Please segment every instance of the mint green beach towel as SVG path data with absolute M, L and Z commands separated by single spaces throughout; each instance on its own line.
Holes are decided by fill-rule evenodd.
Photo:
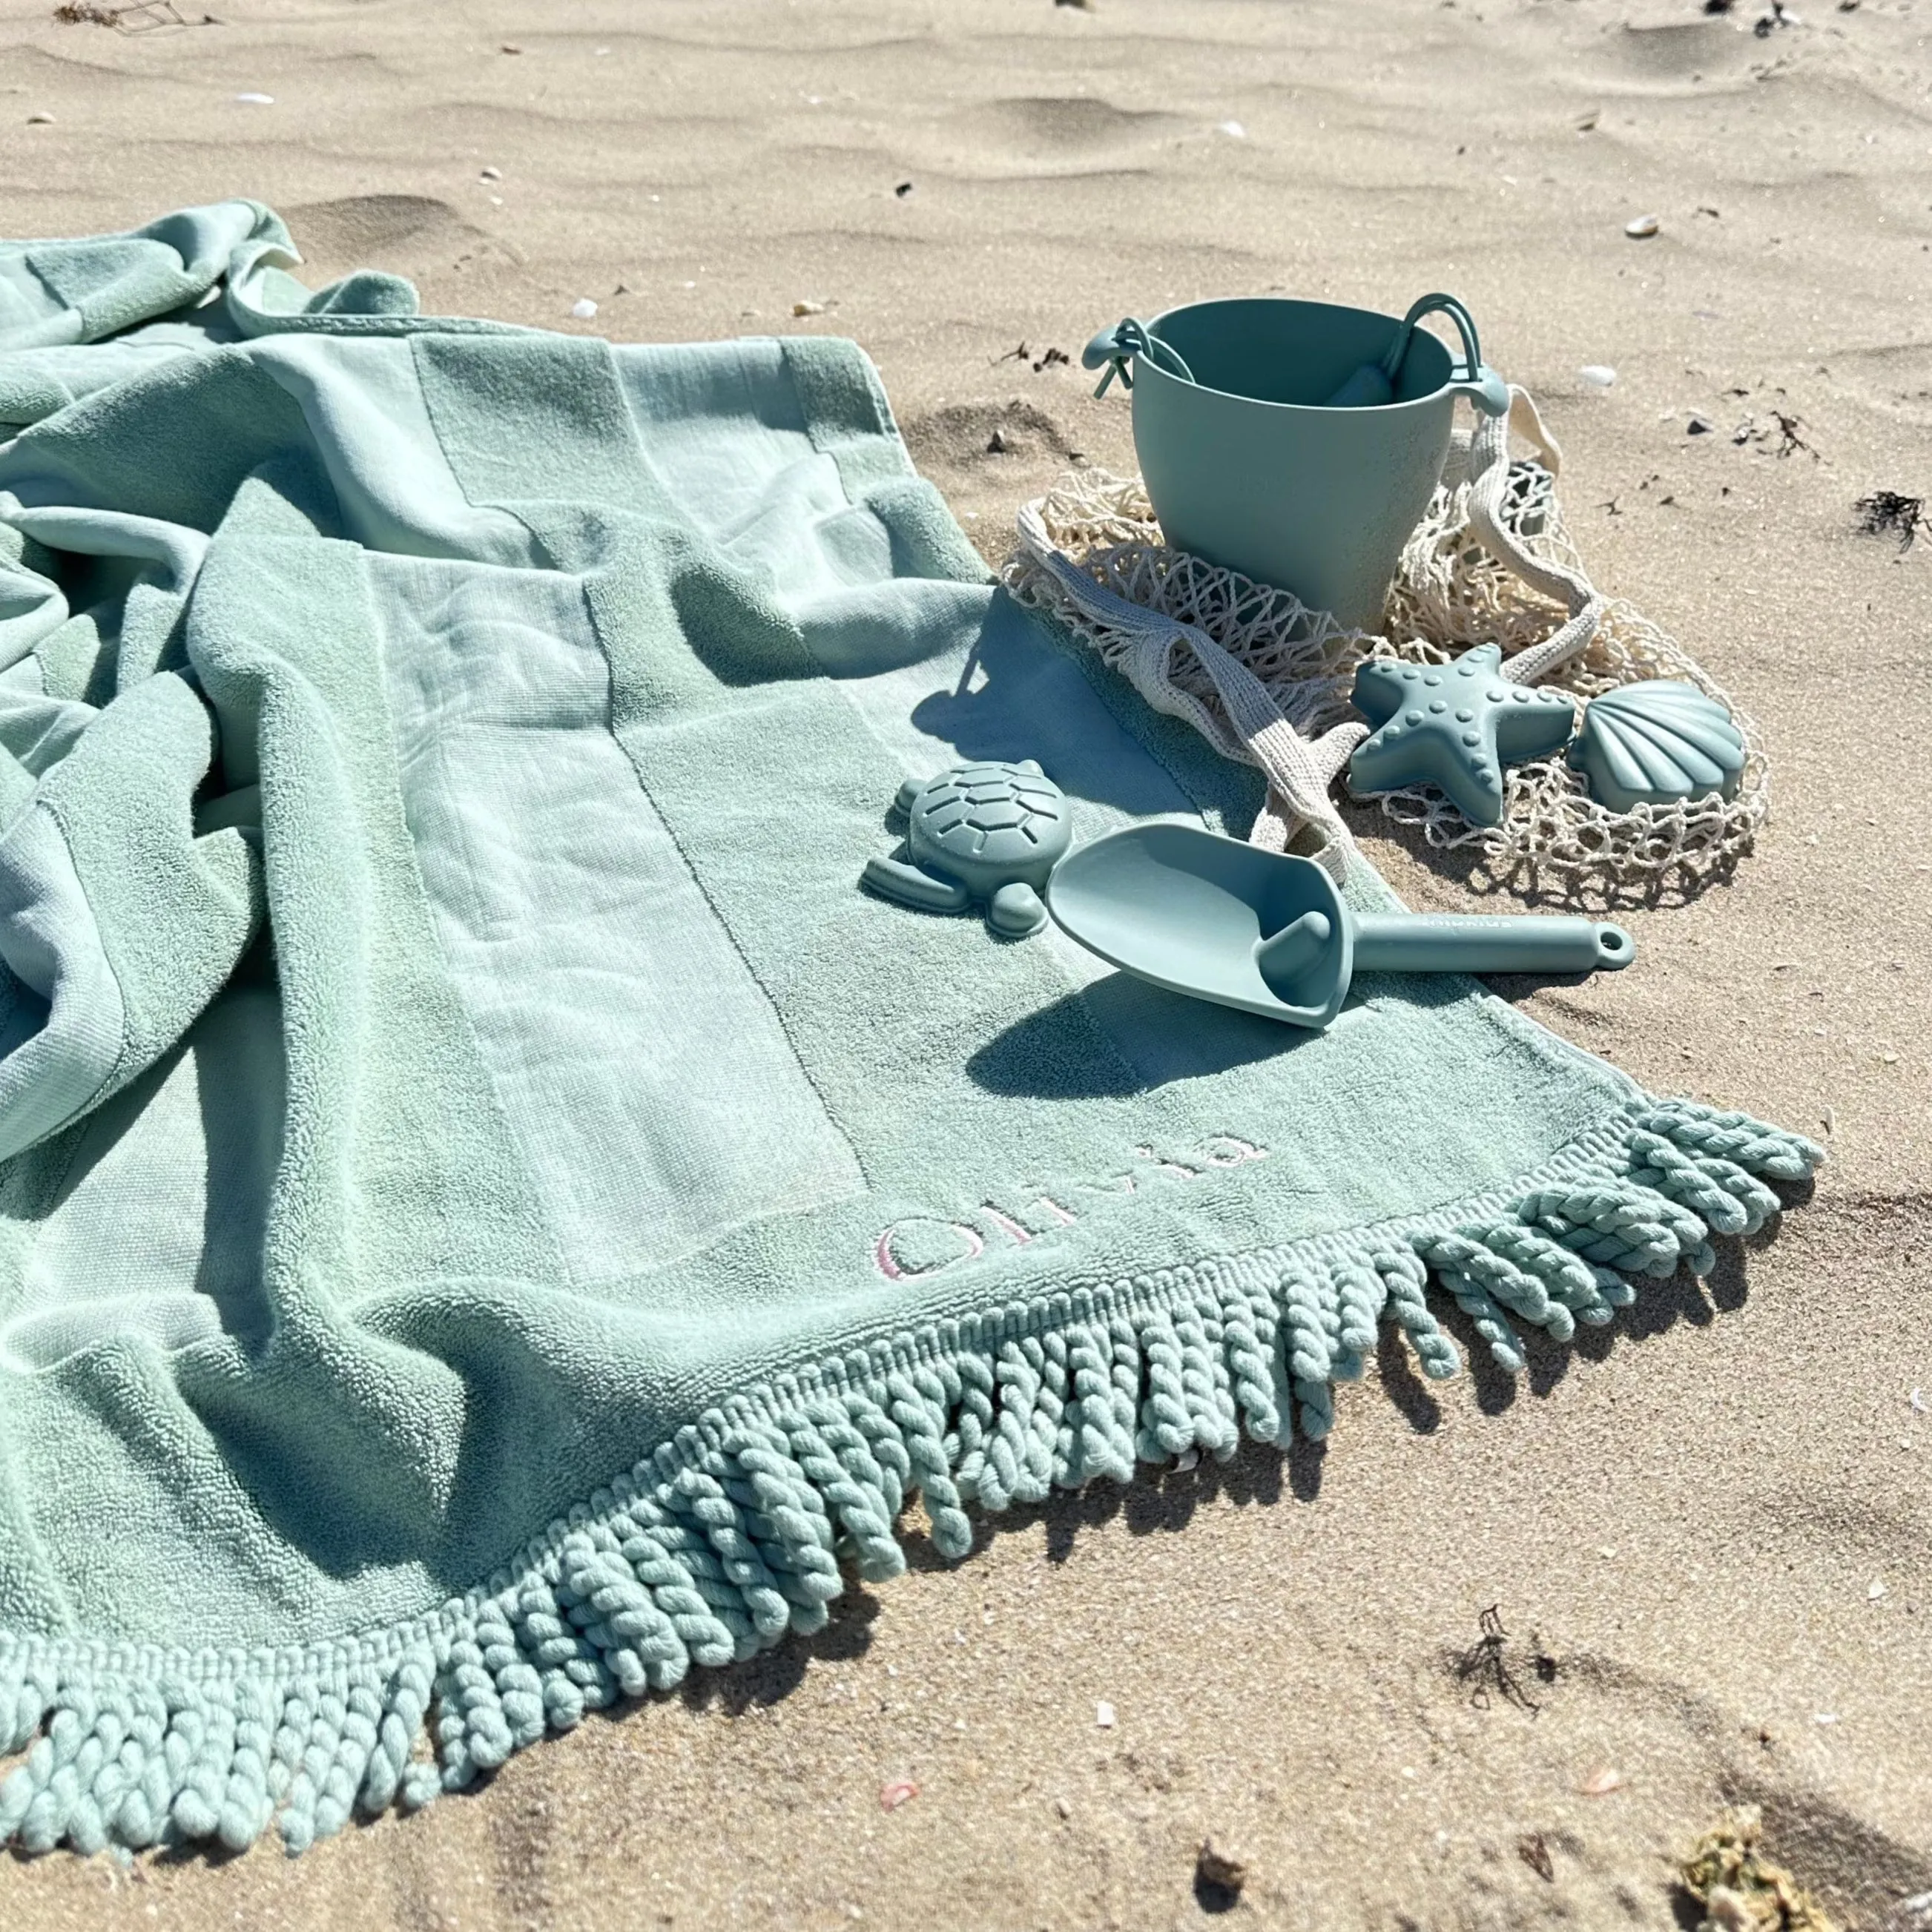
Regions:
M 1373 981 L 1325 1034 L 1302 1034 L 1126 980 L 1053 932 L 1021 944 L 862 892 L 900 783 L 963 758 L 1036 759 L 1074 800 L 1077 837 L 1160 816 L 1246 835 L 1260 785 L 998 590 L 902 447 L 872 367 L 853 344 L 820 338 L 636 347 L 418 316 L 406 284 L 364 274 L 311 296 L 277 219 L 238 201 L 176 214 L 135 236 L 0 247 L 0 1841 L 32 1850 L 280 1834 L 293 1851 L 361 1815 L 462 1786 L 553 1730 L 824 1624 L 844 1572 L 890 1576 L 915 1496 L 941 1552 L 967 1552 L 972 1516 L 1190 1454 L 1316 1436 L 1390 1324 L 1433 1376 L 1456 1366 L 1430 1295 L 1514 1369 L 1525 1327 L 1561 1340 L 1770 1216 L 1818 1150 L 1746 1118 L 1650 1096 L 1470 983 Z

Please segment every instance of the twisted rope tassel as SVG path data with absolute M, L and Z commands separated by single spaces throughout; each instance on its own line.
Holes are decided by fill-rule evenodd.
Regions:
M 766 1641 L 750 1616 L 745 1588 L 729 1574 L 725 1563 L 712 1545 L 705 1526 L 689 1514 L 688 1500 L 678 1492 L 674 1477 L 663 1521 L 656 1529 L 656 1538 L 670 1559 L 688 1575 L 692 1591 L 730 1640 L 728 1661 L 744 1662 L 760 1652 Z
M 1186 1397 L 1183 1346 L 1169 1311 L 1157 1307 L 1147 1313 L 1139 1328 L 1139 1340 L 1145 1380 L 1138 1413 L 1136 1453 L 1141 1460 L 1157 1463 L 1174 1460 L 1193 1446 L 1192 1420 Z
M 1064 1363 L 1060 1350 L 1048 1350 L 1046 1336 L 1022 1336 L 1017 1345 L 1031 1369 L 1035 1379 L 1032 1408 L 1026 1418 L 1027 1501 L 1046 1500 L 1053 1487 L 1066 1399 Z
M 749 1531 L 743 1510 L 727 1493 L 712 1466 L 686 1467 L 675 1480 L 675 1487 L 692 1520 L 698 1526 L 716 1554 L 725 1578 L 742 1592 L 743 1604 L 758 1636 L 768 1642 L 776 1641 L 789 1626 L 791 1610 Z M 723 1465 L 715 1453 L 703 1459 L 706 1465 Z
M 1108 1317 L 1106 1325 L 1110 1365 L 1110 1400 L 1117 1449 L 1124 1444 L 1130 1469 L 1138 1454 L 1137 1433 L 1143 1375 L 1143 1360 L 1139 1338 L 1129 1316 L 1116 1311 Z
M 1350 1258 L 1336 1263 L 1331 1271 L 1337 1300 L 1334 1376 L 1337 1382 L 1353 1382 L 1363 1378 L 1366 1357 L 1375 1351 L 1378 1328 L 1389 1292 L 1379 1272 L 1365 1258 Z
M 996 1424 L 995 1397 L 997 1386 L 991 1366 L 978 1354 L 962 1356 L 956 1365 L 960 1387 L 955 1414 L 955 1428 L 948 1436 L 949 1453 L 956 1456 L 953 1478 L 963 1501 L 977 1498 L 980 1476 Z
M 696 1571 L 686 1559 L 692 1533 L 650 1496 L 638 1495 L 612 1526 L 616 1554 L 628 1564 L 638 1583 L 649 1592 L 650 1603 L 669 1621 L 676 1644 L 655 1639 L 639 1648 L 647 1671 L 662 1689 L 682 1678 L 682 1671 L 676 1646 L 681 1644 L 692 1662 L 711 1667 L 730 1661 L 736 1655 L 746 1628 L 738 1600 L 719 1578 L 707 1546 L 700 1555 L 713 1588 L 729 1598 L 736 1622 L 729 1624 L 713 1610 L 710 1598 L 698 1588 Z M 592 1654 L 580 1669 L 566 1666 L 573 1682 L 584 1684 L 586 1702 L 601 1708 L 613 1695 L 608 1667 L 600 1654 Z M 640 1636 L 651 1628 L 640 1624 Z
M 1442 1331 L 1425 1301 L 1427 1267 L 1410 1246 L 1379 1248 L 1369 1257 L 1388 1291 L 1389 1310 L 1409 1342 L 1425 1376 L 1432 1380 L 1446 1380 L 1460 1372 L 1462 1360 L 1453 1340 Z
M 872 1455 L 890 1516 L 896 1518 L 900 1512 L 911 1473 L 911 1464 L 897 1426 L 878 1402 L 860 1390 L 848 1390 L 843 1396 L 847 1412 Z
M 1189 1416 L 1190 1443 L 1220 1461 L 1226 1461 L 1238 1447 L 1239 1436 L 1231 1398 L 1218 1384 L 1225 1371 L 1221 1363 L 1218 1318 L 1214 1321 L 1211 1334 L 1207 1309 L 1198 1298 L 1178 1305 L 1174 1312 L 1174 1330 L 1180 1346 L 1182 1392 Z
M 183 1689 L 172 1721 L 167 1746 L 172 1765 L 177 1739 L 180 1739 L 181 1757 L 176 1768 L 177 1787 L 170 1806 L 170 1820 L 174 1834 L 188 1841 L 204 1840 L 214 1836 L 220 1823 L 220 1800 L 233 1754 L 235 1726 L 232 1702 L 217 1688 L 212 1695 Z
M 1124 1484 L 1131 1481 L 1135 1473 L 1131 1405 L 1123 1418 L 1114 1376 L 1114 1342 L 1108 1328 L 1090 1323 L 1076 1328 L 1069 1337 L 1068 1359 L 1072 1396 L 1067 1412 L 1073 1424 L 1072 1460 L 1067 1473 L 1070 1481 L 1081 1484 L 1099 1474 Z
M 812 1416 L 794 1412 L 784 1418 L 791 1452 L 806 1480 L 817 1489 L 851 1550 L 860 1574 L 869 1580 L 882 1580 L 903 1573 L 904 1562 L 879 1482 L 864 1480 L 841 1460 L 833 1444 L 835 1437 L 842 1434 L 871 1461 L 861 1438 L 843 1414 L 820 1404 L 817 1414 L 826 1418 L 824 1428 Z
M 1767 1124 L 1743 1113 L 1715 1112 L 1682 1101 L 1665 1102 L 1642 1118 L 1641 1125 L 1690 1153 L 1730 1161 L 1754 1174 L 1793 1181 L 1805 1179 L 1826 1161 L 1825 1149 L 1805 1137 Z
M 270 1686 L 245 1681 L 236 1686 L 235 1745 L 220 1805 L 218 1833 L 224 1846 L 238 1852 L 253 1843 L 268 1826 L 276 1798 L 271 1778 L 277 1698 Z M 409 1734 L 412 1739 L 428 1709 L 428 1678 L 425 1674 L 424 1700 Z
M 599 1662 L 622 1695 L 638 1698 L 653 1685 L 666 1688 L 681 1681 L 688 1668 L 689 1653 L 682 1639 L 650 1588 L 620 1552 L 591 1535 L 571 1538 L 560 1553 L 560 1585 L 572 1604 L 572 1619 L 584 1642 L 595 1646 Z M 539 1654 L 557 1654 L 538 1630 Z M 572 1724 L 580 1716 L 580 1693 L 577 1710 L 569 1712 Z
M 1552 1298 L 1542 1280 L 1522 1270 L 1486 1239 L 1460 1231 L 1429 1238 L 1418 1244 L 1420 1250 L 1446 1280 L 1453 1277 L 1480 1291 L 1484 1295 L 1562 1342 L 1574 1337 L 1575 1321 L 1568 1306 Z
M 1732 1163 L 1687 1154 L 1671 1142 L 1648 1132 L 1636 1132 L 1631 1136 L 1632 1179 L 1670 1198 L 1700 1217 L 1714 1232 L 1730 1236 L 1754 1231 L 1777 1206 L 1777 1197 L 1767 1186 Z M 1726 1170 L 1736 1176 L 1738 1186 L 1726 1185 Z
M 1322 1286 L 1314 1270 L 1299 1264 L 1292 1266 L 1282 1280 L 1283 1346 L 1301 1432 L 1312 1441 L 1324 1438 L 1332 1428 L 1334 1412 L 1330 1378 L 1332 1366 L 1328 1327 L 1324 1318 Z
M 789 1454 L 782 1433 L 764 1426 L 748 1426 L 734 1432 L 725 1442 L 725 1460 L 736 1466 L 735 1475 L 725 1480 L 726 1492 L 746 1513 L 751 1534 L 790 1609 L 790 1628 L 808 1635 L 824 1628 L 830 1618 L 826 1604 L 843 1589 L 833 1550 L 833 1531 L 823 1501 Z
M 128 1732 L 116 1764 L 122 1790 L 112 1803 L 104 1793 L 100 1800 L 104 1818 L 116 1839 L 130 1847 L 143 1848 L 158 1842 L 167 1820 L 176 1781 L 165 1752 L 170 1721 L 168 1704 L 158 1685 L 150 1683 L 131 1688 Z
M 943 1441 L 945 1415 L 938 1402 L 940 1390 L 928 1370 L 916 1377 L 896 1370 L 886 1377 L 892 1418 L 901 1430 L 911 1470 L 910 1486 L 920 1490 L 927 1509 L 933 1546 L 944 1558 L 956 1561 L 970 1552 L 974 1534 L 947 1464 Z
M 1540 1279 L 1551 1298 L 1566 1307 L 1577 1320 L 1594 1327 L 1610 1322 L 1612 1316 L 1592 1266 L 1546 1234 L 1517 1220 L 1497 1222 L 1483 1229 L 1483 1238 L 1521 1271 Z
M 1690 1252 L 1696 1256 L 1703 1246 L 1704 1226 L 1666 1197 L 1628 1180 L 1606 1180 L 1538 1190 L 1516 1203 L 1515 1212 L 1524 1222 L 1540 1225 L 1562 1244 L 1590 1262 L 1661 1278 L 1673 1272 L 1688 1238 Z
M 1233 1399 L 1251 1440 L 1272 1443 L 1280 1440 L 1282 1424 L 1273 1362 L 1274 1335 L 1272 1319 L 1264 1325 L 1258 1317 L 1258 1300 L 1251 1284 L 1243 1283 L 1226 1306 L 1222 1322 L 1223 1348 Z

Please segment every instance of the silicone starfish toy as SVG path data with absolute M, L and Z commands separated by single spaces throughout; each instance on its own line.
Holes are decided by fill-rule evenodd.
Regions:
M 1362 794 L 1388 791 L 1420 782 L 1438 786 L 1471 823 L 1489 826 L 1500 822 L 1504 801 L 1501 768 L 1556 752 L 1569 740 L 1575 724 L 1574 700 L 1567 692 L 1520 685 L 1504 673 L 1498 645 L 1477 645 L 1446 666 L 1370 658 L 1358 668 L 1352 698 L 1354 706 L 1376 729 L 1354 752 L 1348 770 L 1351 790 Z

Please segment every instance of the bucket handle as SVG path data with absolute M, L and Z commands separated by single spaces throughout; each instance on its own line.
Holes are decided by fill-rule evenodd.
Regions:
M 1397 376 L 1417 326 L 1422 317 L 1432 313 L 1442 313 L 1453 322 L 1460 338 L 1465 359 L 1460 368 L 1453 366 L 1448 387 L 1454 393 L 1467 398 L 1482 413 L 1492 416 L 1507 416 L 1510 406 L 1507 382 L 1482 362 L 1475 322 L 1464 304 L 1455 297 L 1438 291 L 1419 298 L 1408 310 L 1381 364 L 1391 384 Z
M 1421 317 L 1432 313 L 1444 313 L 1455 326 L 1465 356 L 1460 368 L 1452 365 L 1448 389 L 1468 399 L 1481 413 L 1492 416 L 1507 416 L 1510 406 L 1508 388 L 1503 379 L 1482 362 L 1475 323 L 1465 305 L 1454 296 L 1438 291 L 1424 296 L 1412 304 L 1380 363 L 1383 376 L 1394 383 Z M 1138 319 L 1130 316 L 1096 334 L 1082 351 L 1082 365 L 1089 370 L 1105 368 L 1094 394 L 1102 398 L 1117 375 L 1128 390 L 1133 387 L 1130 364 L 1136 356 L 1144 356 L 1166 373 L 1193 385 L 1196 381 L 1181 354 Z
M 1163 371 L 1192 384 L 1196 381 L 1185 360 L 1173 346 L 1156 336 L 1138 319 L 1130 316 L 1095 334 L 1082 352 L 1082 366 L 1090 370 L 1106 367 L 1094 394 L 1103 397 L 1117 374 L 1126 389 L 1133 387 L 1130 363 L 1136 356 L 1144 356 Z

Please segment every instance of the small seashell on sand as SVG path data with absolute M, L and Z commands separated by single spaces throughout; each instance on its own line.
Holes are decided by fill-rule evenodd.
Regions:
M 1660 231 L 1660 218 L 1654 214 L 1645 214 L 1634 218 L 1625 224 L 1624 233 L 1630 238 L 1648 238 L 1654 236 Z
M 274 97 L 266 93 L 254 92 L 242 92 L 232 97 L 237 104 L 260 106 L 274 105 Z
M 1237 120 L 1229 119 L 1217 124 L 1217 131 L 1234 139 L 1240 140 L 1246 138 L 1246 131 L 1242 123 Z
M 1112 1702 L 1102 1700 L 1096 1703 L 1096 1726 L 1106 1730 L 1114 1727 L 1116 1722 L 1116 1714 L 1114 1707 Z
M 902 1778 L 890 1781 L 882 1785 L 878 1796 L 881 1810 L 888 1813 L 895 1811 L 920 1794 L 921 1787 L 916 1782 L 910 1779 Z
M 55 117 L 48 112 L 38 111 L 29 114 L 26 117 L 27 125 L 47 125 L 54 124 Z
M 1593 1797 L 1606 1796 L 1623 1786 L 1624 1780 L 1621 1773 L 1612 1768 L 1605 1766 L 1591 1773 L 1576 1786 L 1580 1794 Z
M 826 311 L 826 304 L 818 302 L 807 299 L 796 301 L 792 306 L 792 313 L 794 317 L 806 317 L 824 314 Z
M 485 166 L 480 170 L 479 177 L 482 180 L 494 182 L 500 181 L 502 178 L 501 170 L 494 166 Z
M 1617 371 L 1612 366 L 1602 364 L 1586 364 L 1578 372 L 1582 380 L 1592 386 L 1606 388 L 1613 386 L 1617 379 Z
M 598 304 L 590 298 L 580 298 L 574 303 L 570 311 L 572 316 L 578 320 L 588 320 L 595 317 L 598 312 Z

